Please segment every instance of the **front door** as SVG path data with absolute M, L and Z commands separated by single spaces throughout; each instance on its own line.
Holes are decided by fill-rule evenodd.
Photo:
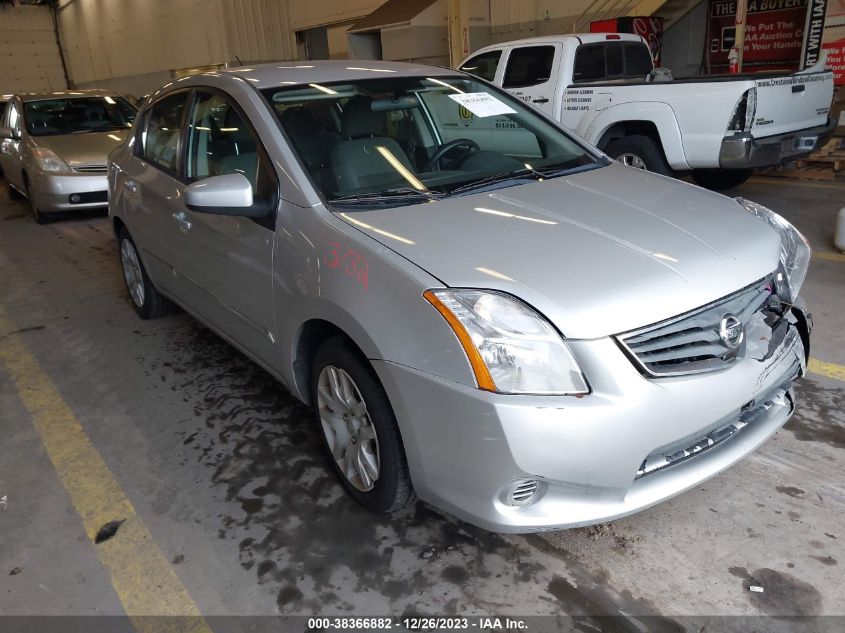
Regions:
M 552 118 L 556 118 L 554 109 L 555 91 L 558 83 L 559 45 L 553 44 L 522 46 L 510 49 L 506 62 L 502 83 L 502 87 L 518 98 L 535 107 Z
M 17 104 L 13 101 L 8 104 L 1 126 L 12 128 L 14 139 L 0 139 L 0 162 L 5 178 L 18 189 L 23 191 L 22 173 L 20 153 L 21 145 L 20 139 L 22 130 L 20 113 Z
M 189 117 L 185 171 L 188 181 L 198 181 L 208 177 L 237 173 L 243 174 L 252 183 L 254 199 L 259 203 L 271 203 L 271 216 L 261 220 L 232 216 L 183 210 L 188 224 L 186 245 L 180 257 L 179 272 L 192 284 L 184 300 L 219 330 L 271 367 L 276 364 L 275 331 L 272 267 L 276 209 L 278 202 L 278 181 L 269 159 L 255 131 L 231 97 L 218 91 L 198 89 L 195 95 Z

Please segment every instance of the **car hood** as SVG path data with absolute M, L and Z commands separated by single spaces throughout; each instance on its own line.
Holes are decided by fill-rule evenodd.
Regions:
M 122 130 L 103 132 L 96 132 L 76 134 L 31 137 L 33 142 L 39 147 L 48 148 L 55 153 L 71 167 L 85 165 L 106 165 L 108 155 L 114 148 L 125 140 L 128 130 Z
M 615 165 L 569 176 L 418 205 L 362 212 L 342 211 L 339 216 L 450 286 L 499 289 L 520 297 L 550 319 L 566 337 L 588 339 L 629 331 L 695 309 L 759 280 L 777 269 L 780 246 L 779 236 L 764 223 L 745 212 L 735 200 L 682 182 L 626 167 Z

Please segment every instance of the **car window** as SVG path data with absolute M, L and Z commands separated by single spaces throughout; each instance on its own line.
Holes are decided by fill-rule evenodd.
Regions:
M 98 96 L 40 99 L 25 102 L 23 116 L 28 133 L 33 136 L 43 136 L 105 132 L 130 128 L 137 112 L 123 97 L 105 95 Z
M 549 80 L 554 59 L 555 47 L 548 45 L 544 46 L 532 46 L 513 49 L 509 54 L 502 87 L 509 88 L 526 87 L 543 83 Z
M 640 43 L 628 42 L 609 42 L 580 45 L 576 52 L 573 74 L 573 81 L 578 82 L 598 81 L 605 79 L 621 79 L 625 78 L 642 79 L 651 72 L 653 65 L 650 53 L 647 47 Z
M 605 53 L 606 75 L 608 78 L 625 76 L 625 72 L 623 52 L 622 47 L 616 46 L 605 47 Z
M 182 126 L 182 120 L 186 98 L 186 93 L 180 93 L 163 98 L 150 108 L 145 122 L 146 126 L 143 134 L 142 155 L 144 159 L 164 169 L 174 172 L 178 170 L 178 144 Z
M 625 72 L 628 77 L 644 77 L 650 73 L 653 69 L 654 64 L 648 47 L 641 44 L 627 44 L 625 47 Z
M 20 118 L 18 110 L 16 106 L 13 102 L 10 102 L 8 108 L 8 121 L 7 126 L 11 128 L 16 136 L 20 136 L 21 131 Z
M 460 70 L 477 76 L 491 82 L 494 80 L 497 68 L 502 52 L 501 50 L 496 50 L 483 53 L 469 59 L 460 68 Z
M 274 200 L 277 187 L 275 177 L 269 159 L 254 130 L 228 98 L 217 92 L 197 92 L 190 118 L 187 163 L 187 173 L 189 180 L 198 180 L 209 177 L 237 173 L 243 174 L 252 184 L 255 199 L 267 202 Z
M 502 90 L 468 74 L 440 76 L 355 79 L 302 86 L 269 88 L 262 91 L 276 114 L 295 153 L 317 189 L 332 203 L 349 205 L 364 204 L 387 191 L 397 205 L 418 203 L 416 192 L 440 196 L 463 195 L 467 187 L 482 186 L 491 176 L 509 181 L 512 173 L 522 177 L 557 177 L 572 170 L 589 169 L 605 165 L 576 140 L 559 130 L 531 107 Z M 334 128 L 331 113 L 340 113 L 340 128 Z
M 589 44 L 579 46 L 576 52 L 573 74 L 573 81 L 595 81 L 605 78 L 605 65 L 604 44 Z

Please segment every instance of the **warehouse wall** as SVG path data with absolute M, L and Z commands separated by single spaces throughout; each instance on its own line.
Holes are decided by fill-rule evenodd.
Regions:
M 57 90 L 68 88 L 61 60 L 53 23 L 49 8 L 42 6 L 14 6 L 4 4 L 0 6 L 0 94 Z
M 65 50 L 69 79 L 75 87 L 105 87 L 137 95 L 152 91 L 171 78 L 176 70 L 233 62 L 238 58 L 244 63 L 290 59 L 296 55 L 285 3 L 274 0 L 149 0 L 116 4 L 99 0 L 68 0 L 59 6 L 58 15 L 61 39 Z

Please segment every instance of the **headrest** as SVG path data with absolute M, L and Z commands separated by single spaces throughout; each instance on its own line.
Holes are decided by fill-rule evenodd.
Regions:
M 297 106 L 286 110 L 282 113 L 281 118 L 283 125 L 288 132 L 296 133 L 305 132 L 311 132 L 317 129 L 317 123 L 312 113 L 304 107 Z
M 385 122 L 384 112 L 373 112 L 372 107 L 372 98 L 357 96 L 351 99 L 344 107 L 342 116 L 341 129 L 343 137 L 348 139 L 369 136 L 382 136 Z

